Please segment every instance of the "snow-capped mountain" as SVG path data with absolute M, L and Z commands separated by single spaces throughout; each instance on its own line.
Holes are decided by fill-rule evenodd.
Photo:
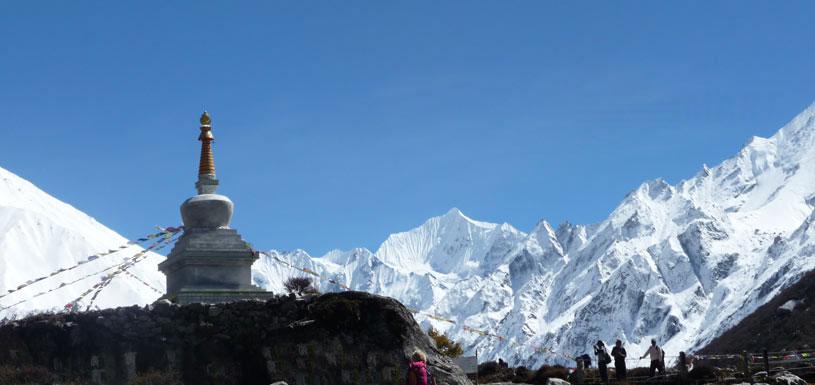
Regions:
M 143 249 L 135 245 L 121 251 L 95 259 L 76 268 L 34 283 L 13 293 L 8 292 L 36 278 L 87 260 L 89 256 L 100 254 L 127 243 L 126 239 L 75 208 L 54 198 L 27 181 L 0 167 L 0 296 L 0 309 L 23 300 L 28 301 L 5 310 L 0 310 L 0 319 L 11 316 L 25 314 L 34 310 L 62 310 L 64 306 L 98 282 L 102 276 L 111 272 L 101 273 L 63 287 L 48 294 L 33 298 L 34 295 L 120 263 L 127 257 L 131 257 Z M 131 276 L 122 274 L 116 277 L 99 295 L 94 304 L 103 307 L 145 304 L 153 301 L 160 295 Z M 156 264 L 164 257 L 150 252 L 146 258 L 128 271 L 159 290 L 164 291 L 164 277 L 156 270 Z M 87 297 L 81 308 L 87 304 Z
M 418 316 L 421 321 L 435 325 L 486 359 L 500 357 L 515 364 L 533 365 L 564 359 L 562 355 L 535 353 L 540 346 L 571 355 L 586 353 L 595 340 L 623 340 L 632 356 L 641 354 L 651 338 L 656 338 L 670 355 L 700 347 L 730 327 L 815 266 L 815 213 L 815 104 L 806 109 L 771 138 L 753 137 L 737 155 L 712 168 L 705 166 L 694 176 L 673 186 L 660 179 L 646 182 L 629 194 L 604 222 L 592 225 L 562 224 L 556 228 L 543 220 L 527 234 L 510 226 L 474 221 L 455 209 L 410 231 L 391 235 L 375 253 L 365 249 L 331 252 L 321 257 L 310 257 L 305 251 L 271 252 L 273 257 L 263 257 L 254 267 L 254 281 L 270 290 L 282 291 L 282 281 L 299 273 L 275 261 L 275 257 L 328 276 L 355 289 L 394 297 L 411 307 L 457 321 L 455 325 Z M 503 341 L 465 331 L 464 325 L 508 337 Z M 318 283 L 322 291 L 336 291 L 339 287 L 324 280 Z

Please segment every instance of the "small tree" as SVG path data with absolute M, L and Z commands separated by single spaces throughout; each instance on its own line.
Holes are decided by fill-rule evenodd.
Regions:
M 302 296 L 308 294 L 316 294 L 320 292 L 312 286 L 312 282 L 311 278 L 305 277 L 291 277 L 284 283 L 284 287 L 288 293 L 292 293 L 298 296 Z
M 434 342 L 436 346 L 440 353 L 451 358 L 456 358 L 460 356 L 464 353 L 460 343 L 452 341 L 445 335 L 437 331 L 432 327 L 428 330 L 428 334 Z

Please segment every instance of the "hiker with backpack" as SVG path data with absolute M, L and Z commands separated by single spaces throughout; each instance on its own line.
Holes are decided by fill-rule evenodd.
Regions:
M 602 340 L 598 340 L 594 347 L 594 353 L 597 357 L 598 365 L 598 370 L 602 383 L 608 384 L 608 372 L 607 365 L 611 362 L 611 358 Z
M 578 355 L 577 360 L 582 361 L 583 365 L 583 368 L 586 369 L 591 367 L 591 358 L 589 354 L 583 354 L 579 356 Z
M 614 358 L 616 379 L 619 381 L 625 380 L 627 371 L 626 367 L 625 360 L 627 356 L 626 350 L 622 346 L 622 341 L 618 339 L 615 344 L 614 348 L 612 349 L 611 354 Z
M 436 385 L 435 381 L 427 366 L 427 359 L 426 354 L 417 348 L 411 356 L 411 361 L 408 368 L 407 379 L 407 385 Z
M 576 367 L 574 371 L 571 375 L 569 379 L 569 383 L 576 385 L 583 385 L 585 378 L 585 361 L 582 357 L 578 357 L 575 359 Z
M 656 370 L 659 370 L 660 374 L 665 375 L 665 370 L 663 364 L 664 353 L 661 348 L 657 346 L 655 338 L 651 340 L 651 345 L 645 353 L 641 358 L 642 359 L 649 355 L 651 362 L 649 370 L 649 377 L 654 377 Z

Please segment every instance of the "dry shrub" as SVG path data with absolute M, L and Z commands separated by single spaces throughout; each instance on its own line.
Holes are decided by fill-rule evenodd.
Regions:
M 439 351 L 442 354 L 449 357 L 454 358 L 460 357 L 464 352 L 460 344 L 460 343 L 450 340 L 447 336 L 431 327 L 428 331 L 428 335 L 432 338 L 435 343 L 436 347 Z
M 300 296 L 308 294 L 319 294 L 318 290 L 312 286 L 312 279 L 308 277 L 292 277 L 284 282 L 284 287 L 287 292 Z

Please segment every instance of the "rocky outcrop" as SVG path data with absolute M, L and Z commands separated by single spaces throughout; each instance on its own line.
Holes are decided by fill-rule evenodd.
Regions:
M 809 384 L 805 380 L 787 371 L 782 371 L 770 377 L 776 385 L 804 385 Z
M 80 313 L 39 315 L 8 323 L 0 327 L 0 365 L 44 366 L 62 377 L 84 377 L 96 384 L 123 384 L 143 372 L 157 370 L 178 372 L 186 384 L 265 384 L 282 381 L 292 384 L 403 384 L 406 374 L 407 357 L 416 347 L 427 352 L 430 365 L 439 384 L 457 385 L 470 383 L 461 370 L 448 359 L 439 355 L 406 308 L 393 299 L 357 292 L 325 294 L 307 300 L 284 295 L 267 301 L 244 301 L 218 305 L 194 304 L 182 306 L 160 303 L 144 308 L 138 306 Z
M 811 305 L 815 300 L 815 271 L 810 271 L 803 275 L 797 283 L 786 288 L 746 318 L 714 340 L 700 352 L 703 353 L 738 353 L 742 351 L 755 352 L 761 352 L 764 348 L 770 351 L 809 350 L 815 345 L 815 309 Z

